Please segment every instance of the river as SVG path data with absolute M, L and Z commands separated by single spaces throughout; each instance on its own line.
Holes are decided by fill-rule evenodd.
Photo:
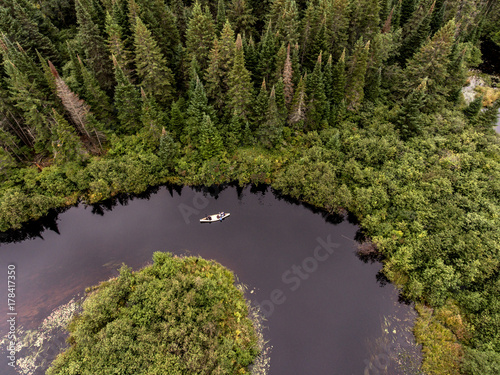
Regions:
M 398 292 L 380 276 L 381 264 L 377 262 L 363 262 L 355 254 L 358 227 L 348 220 L 335 216 L 328 216 L 310 207 L 279 196 L 267 189 L 227 187 L 221 191 L 200 192 L 188 187 L 161 187 L 145 195 L 145 199 L 124 197 L 100 206 L 79 205 L 31 226 L 32 235 L 37 233 L 36 225 L 44 224 L 48 229 L 33 238 L 13 243 L 5 243 L 10 237 L 4 237 L 0 250 L 0 302 L 0 321 L 1 337 L 7 333 L 7 268 L 14 264 L 16 273 L 16 326 L 18 330 L 36 329 L 51 312 L 83 292 L 85 288 L 116 275 L 122 262 L 136 269 L 150 263 L 153 251 L 169 251 L 175 254 L 190 254 L 216 260 L 233 271 L 248 289 L 246 295 L 265 315 L 263 334 L 268 343 L 269 374 L 329 374 L 375 374 L 383 367 L 390 374 L 402 374 L 395 361 L 395 352 L 410 350 L 412 307 L 398 302 Z M 220 223 L 200 224 L 199 219 L 207 213 L 230 212 L 231 216 Z M 0 372 L 4 374 L 14 373 L 2 351 Z M 35 373 L 44 373 L 40 367 Z

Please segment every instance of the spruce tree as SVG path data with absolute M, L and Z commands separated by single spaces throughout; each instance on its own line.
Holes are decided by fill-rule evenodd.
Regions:
M 208 160 L 218 155 L 222 152 L 223 148 L 223 142 L 221 136 L 213 124 L 211 118 L 207 114 L 203 114 L 202 120 L 199 126 L 199 136 L 197 142 L 197 147 L 202 160 Z
M 345 65 L 345 49 L 338 61 L 335 65 L 333 69 L 333 78 L 332 101 L 332 105 L 337 107 L 341 104 L 345 97 L 346 78 Z
M 196 0 L 196 1 L 193 7 L 192 15 L 188 23 L 186 34 L 186 45 L 189 61 L 194 57 L 196 58 L 203 72 L 208 68 L 208 59 L 210 50 L 212 47 L 215 36 L 215 25 L 208 9 L 203 12 L 200 3 Z
M 183 102 L 182 98 L 177 101 L 172 102 L 170 112 L 169 125 L 169 129 L 171 133 L 175 139 L 179 139 L 182 133 L 183 133 L 185 121 L 184 117 L 184 113 L 182 112 Z
M 142 88 L 141 90 L 142 105 L 141 108 L 141 121 L 143 129 L 152 143 L 157 145 L 162 133 L 162 131 L 167 125 L 167 117 L 165 113 L 161 110 L 153 96 L 148 96 Z
M 370 47 L 370 40 L 365 44 L 362 37 L 356 43 L 352 57 L 351 57 L 349 73 L 349 83 L 346 87 L 346 92 L 345 96 L 347 109 L 353 111 L 359 109 L 364 97 L 364 91 L 365 79 L 367 68 L 368 58 Z
M 289 123 L 293 128 L 297 129 L 302 130 L 303 123 L 306 118 L 306 104 L 307 100 L 306 91 L 305 78 L 301 77 L 296 89 L 289 115 Z
M 216 28 L 219 34 L 222 30 L 226 22 L 226 17 L 225 0 L 218 0 L 218 4 L 216 20 Z
M 129 65 L 130 63 L 129 56 L 130 52 L 126 49 L 125 44 L 123 38 L 123 30 L 121 25 L 108 12 L 106 15 L 106 32 L 108 36 L 107 41 L 107 45 L 111 55 L 115 57 L 117 63 L 126 75 L 130 76 L 130 69 Z
M 50 128 L 51 132 L 51 145 L 53 158 L 55 164 L 59 164 L 61 165 L 71 161 L 80 161 L 83 153 L 83 146 L 78 136 L 65 118 L 54 109 L 50 120 L 51 124 Z
M 269 95 L 266 86 L 266 82 L 267 81 L 263 80 L 259 93 L 256 98 L 252 106 L 253 113 L 252 118 L 252 130 L 254 131 L 260 127 L 260 125 L 264 123 L 265 119 L 265 115 L 269 105 L 268 101 Z
M 250 108 L 252 97 L 252 84 L 250 74 L 245 66 L 244 51 L 243 51 L 241 35 L 238 34 L 235 47 L 235 53 L 233 66 L 229 74 L 229 79 L 228 104 L 232 114 L 237 116 L 246 121 L 250 113 Z
M 454 20 L 450 20 L 447 24 L 440 29 L 428 42 L 424 44 L 416 54 L 408 62 L 405 73 L 406 78 L 404 86 L 412 91 L 424 78 L 428 77 L 427 85 L 427 89 L 430 96 L 434 99 L 438 99 L 436 95 L 439 93 L 444 94 L 446 90 L 446 83 L 449 76 L 448 69 L 450 62 L 450 55 L 454 41 L 454 37 L 456 26 Z M 436 103 L 435 101 L 429 101 Z
M 408 97 L 404 100 L 402 105 L 396 116 L 396 124 L 399 129 L 401 138 L 407 140 L 412 137 L 420 134 L 422 130 L 422 123 L 423 123 L 421 110 L 425 105 L 427 98 L 426 93 L 427 83 L 427 79 L 424 79 L 419 85 L 419 86 L 412 91 Z
M 251 7 L 249 7 L 247 0 L 230 0 L 227 13 L 228 18 L 233 26 L 234 25 L 235 32 L 243 35 L 246 37 L 250 37 L 254 29 L 255 17 L 253 16 Z
M 268 105 L 265 115 L 265 119 L 264 123 L 260 125 L 257 132 L 258 136 L 259 142 L 267 148 L 271 148 L 275 147 L 282 138 L 283 126 L 281 117 L 278 108 L 276 101 L 275 94 L 275 88 L 273 87 L 270 94 Z
M 328 47 L 328 50 L 332 52 L 334 58 L 337 59 L 341 54 L 344 49 L 348 47 L 348 42 L 350 30 L 349 29 L 350 0 L 327 0 L 327 5 L 323 8 L 325 9 L 326 35 Z
M 327 99 L 325 93 L 322 70 L 322 52 L 318 56 L 316 64 L 312 74 L 308 76 L 306 84 L 307 106 L 307 118 L 306 125 L 307 129 L 312 130 L 322 129 L 323 125 L 323 120 L 327 119 Z
M 276 83 L 282 77 L 287 54 L 286 51 L 285 43 L 283 42 L 281 46 L 276 55 L 276 60 L 274 76 L 273 75 L 272 83 Z
M 357 40 L 362 37 L 366 40 L 370 41 L 379 29 L 380 20 L 379 17 L 379 0 L 353 0 L 352 6 L 353 10 L 351 15 L 350 36 L 350 44 L 354 45 Z
M 173 97 L 174 93 L 174 79 L 171 71 L 167 66 L 165 58 L 161 52 L 150 32 L 143 23 L 140 18 L 137 18 L 134 30 L 134 40 L 136 71 L 139 78 L 141 86 L 143 87 L 147 94 L 152 95 L 159 104 L 165 105 L 169 104 Z
M 259 44 L 259 59 L 258 63 L 259 79 L 265 79 L 268 83 L 271 79 L 271 76 L 275 69 L 275 61 L 277 49 L 277 41 L 272 30 L 272 25 L 270 21 L 264 34 Z
M 194 89 L 189 94 L 189 101 L 186 113 L 186 125 L 184 134 L 186 143 L 197 144 L 199 129 L 201 123 L 204 115 L 208 115 L 211 120 L 211 124 L 213 124 L 216 118 L 214 109 L 208 102 L 208 101 L 204 87 L 199 77 L 195 77 L 195 84 Z
M 121 68 L 116 60 L 114 60 L 115 77 L 117 84 L 115 88 L 114 102 L 120 126 L 117 130 L 122 133 L 128 134 L 132 134 L 139 130 L 141 125 L 140 116 L 141 100 L 139 90 L 130 81 Z
M 82 46 L 84 51 L 86 63 L 94 73 L 98 81 L 105 90 L 111 90 L 114 85 L 112 66 L 104 38 L 98 25 L 93 19 L 89 10 L 90 6 L 82 0 L 75 0 L 75 5 L 78 22 L 78 39 Z
M 290 44 L 288 44 L 286 58 L 283 70 L 283 78 L 284 88 L 285 102 L 287 107 L 289 108 L 291 104 L 293 97 L 294 93 L 293 70 L 291 57 L 290 52 Z
M 294 44 L 299 41 L 299 13 L 296 1 L 294 0 L 274 0 L 271 6 L 271 12 L 270 16 L 272 20 L 281 41 L 286 45 L 289 43 Z

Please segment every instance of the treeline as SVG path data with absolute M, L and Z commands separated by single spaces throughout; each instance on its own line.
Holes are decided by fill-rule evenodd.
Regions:
M 500 30 L 498 2 L 482 0 L 280 0 L 268 1 L 246 0 L 194 1 L 96 0 L 52 1 L 4 0 L 0 6 L 0 46 L 2 65 L 0 72 L 0 230 L 5 230 L 46 213 L 49 208 L 73 203 L 80 199 L 93 203 L 122 192 L 141 192 L 151 185 L 170 182 L 211 185 L 232 181 L 270 184 L 282 192 L 331 211 L 349 211 L 357 215 L 362 227 L 384 256 L 384 273 L 412 300 L 419 303 L 420 318 L 415 331 L 425 350 L 424 370 L 430 374 L 498 374 L 500 363 L 500 311 L 499 274 L 500 144 L 492 129 L 500 102 L 484 108 L 481 95 L 467 106 L 460 92 L 467 79 L 467 71 L 481 62 L 478 45 L 483 38 L 495 41 Z

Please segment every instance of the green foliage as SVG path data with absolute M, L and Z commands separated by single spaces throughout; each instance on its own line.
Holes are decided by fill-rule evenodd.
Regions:
M 229 88 L 228 95 L 228 106 L 231 111 L 231 114 L 239 117 L 244 120 L 247 120 L 250 113 L 250 106 L 252 99 L 252 85 L 250 73 L 245 66 L 244 53 L 242 45 L 241 35 L 238 34 L 235 47 L 234 63 L 228 77 Z
M 200 3 L 196 0 L 196 1 L 193 7 L 192 14 L 187 27 L 186 36 L 186 47 L 189 59 L 196 58 L 200 65 L 203 72 L 208 66 L 209 52 L 212 47 L 213 41 L 215 38 L 215 26 L 211 15 L 207 8 L 204 12 Z
M 122 266 L 118 277 L 100 284 L 84 303 L 83 313 L 72 321 L 69 326 L 71 347 L 57 358 L 47 374 L 71 374 L 76 370 L 83 373 L 115 374 L 118 369 L 123 373 L 176 374 L 247 373 L 246 368 L 258 353 L 255 335 L 251 321 L 247 318 L 248 310 L 242 292 L 234 286 L 234 274 L 215 262 L 192 257 L 178 258 L 166 253 L 155 252 L 152 265 L 133 273 L 129 267 Z

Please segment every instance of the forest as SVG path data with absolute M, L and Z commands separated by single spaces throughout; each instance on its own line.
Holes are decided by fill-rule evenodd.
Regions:
M 384 276 L 401 289 L 402 298 L 415 303 L 419 316 L 415 325 L 415 337 L 423 345 L 425 374 L 499 374 L 500 366 L 500 142 L 493 129 L 500 104 L 496 90 L 481 90 L 469 104 L 460 92 L 472 75 L 480 75 L 493 88 L 500 80 L 475 70 L 482 62 L 480 45 L 484 42 L 500 44 L 500 2 L 493 0 L 102 0 L 2 0 L 0 10 L 0 230 L 14 229 L 57 208 L 81 202 L 92 204 L 122 193 L 141 193 L 150 186 L 171 183 L 209 186 L 228 182 L 266 184 L 284 194 L 334 213 L 354 213 L 372 252 L 383 261 Z

